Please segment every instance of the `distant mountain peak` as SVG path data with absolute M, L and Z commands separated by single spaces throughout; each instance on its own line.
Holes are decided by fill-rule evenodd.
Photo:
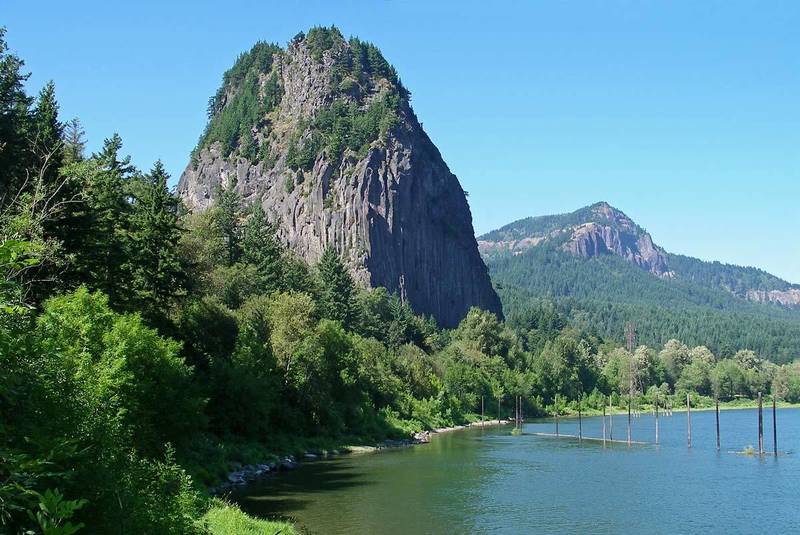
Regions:
M 560 251 L 582 258 L 620 257 L 629 263 L 662 279 L 678 279 L 705 287 L 719 289 L 745 300 L 791 307 L 800 305 L 800 285 L 794 285 L 756 268 L 725 265 L 717 262 L 706 262 L 693 258 L 669 253 L 655 243 L 649 233 L 620 210 L 604 200 L 569 213 L 525 218 L 511 223 L 478 238 L 479 250 L 487 260 L 506 255 L 518 256 L 533 248 L 545 248 L 549 251 Z
M 479 247 L 484 254 L 502 251 L 509 251 L 518 254 L 531 247 L 547 244 L 553 245 L 574 255 L 589 258 L 604 255 L 616 255 L 660 277 L 671 277 L 665 252 L 653 243 L 651 236 L 620 210 L 605 201 L 601 201 L 567 214 L 529 218 L 512 223 L 479 238 Z

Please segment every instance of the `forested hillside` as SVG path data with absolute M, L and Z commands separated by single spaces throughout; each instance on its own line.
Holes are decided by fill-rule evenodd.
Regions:
M 636 323 L 640 342 L 659 346 L 674 337 L 692 344 L 702 344 L 723 355 L 731 355 L 740 349 L 751 349 L 778 362 L 788 362 L 800 356 L 800 309 L 769 303 L 757 303 L 748 299 L 748 292 L 774 290 L 791 293 L 795 286 L 761 270 L 699 260 L 669 253 L 653 244 L 649 234 L 619 211 L 601 202 L 570 214 L 532 218 L 513 223 L 479 238 L 480 247 L 509 315 L 532 299 L 552 299 L 574 324 L 593 329 L 605 338 L 621 340 L 625 323 Z

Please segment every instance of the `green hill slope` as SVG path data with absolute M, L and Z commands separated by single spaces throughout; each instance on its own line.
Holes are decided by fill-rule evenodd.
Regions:
M 791 300 L 798 287 L 756 268 L 740 267 L 671 254 L 654 244 L 645 230 L 619 211 L 603 202 L 569 214 L 523 219 L 480 237 L 479 244 L 508 316 L 513 316 L 534 299 L 553 300 L 576 324 L 596 330 L 601 335 L 621 340 L 625 322 L 635 322 L 640 342 L 655 345 L 676 337 L 692 344 L 704 344 L 722 356 L 748 347 L 780 363 L 800 357 L 800 311 Z M 759 294 L 787 296 L 788 307 L 764 298 L 762 303 L 753 298 Z

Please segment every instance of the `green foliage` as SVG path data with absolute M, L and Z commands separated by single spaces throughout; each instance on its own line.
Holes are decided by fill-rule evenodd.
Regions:
M 29 110 L 34 100 L 25 93 L 24 84 L 30 74 L 23 72 L 24 63 L 19 57 L 11 53 L 5 40 L 6 29 L 0 26 L 0 145 L 3 149 L 0 153 L 0 176 L 4 177 L 0 184 L 0 207 L 9 202 L 11 197 L 21 188 L 26 176 L 25 170 L 31 163 L 33 159 L 32 149 L 26 135 L 31 129 L 30 124 L 31 118 Z
M 606 204 L 598 203 L 572 213 L 523 219 L 480 237 L 489 241 L 541 239 L 545 241 L 518 254 L 506 252 L 488 253 L 486 260 L 504 303 L 506 313 L 512 316 L 531 299 L 552 299 L 572 323 L 586 330 L 592 329 L 608 339 L 620 339 L 626 322 L 637 323 L 639 340 L 654 347 L 675 337 L 691 344 L 703 344 L 721 355 L 730 356 L 740 349 L 751 349 L 778 362 L 790 361 L 800 352 L 800 311 L 785 310 L 775 306 L 749 302 L 745 298 L 748 290 L 787 290 L 793 286 L 760 270 L 704 261 L 664 252 L 672 276 L 657 277 L 614 254 L 603 254 L 590 258 L 575 256 L 561 249 L 575 226 L 588 223 L 602 224 L 619 231 L 624 239 L 637 240 L 647 232 Z M 670 373 L 677 379 L 676 370 L 670 369 Z
M 332 247 L 327 247 L 323 253 L 317 266 L 318 308 L 321 317 L 337 321 L 346 329 L 351 330 L 356 321 L 355 298 L 355 284 L 350 274 L 341 259 Z
M 75 524 L 69 521 L 77 511 L 87 503 L 85 499 L 77 500 L 65 500 L 64 497 L 58 490 L 52 491 L 48 489 L 41 495 L 37 512 L 30 514 L 44 535 L 71 535 L 81 530 L 85 525 L 81 523 Z
M 242 238 L 243 260 L 256 268 L 257 274 L 258 289 L 260 293 L 268 294 L 282 287 L 282 282 L 284 274 L 284 250 L 277 238 L 277 227 L 268 221 L 261 204 L 257 202 L 252 207 L 248 218 L 244 226 Z
M 318 62 L 322 60 L 323 53 L 331 49 L 337 44 L 343 43 L 344 39 L 340 31 L 334 25 L 329 28 L 316 26 L 310 29 L 305 37 L 306 43 L 311 53 L 313 59 Z
M 203 515 L 201 522 L 204 528 L 212 535 L 294 535 L 295 531 L 290 524 L 282 522 L 275 522 L 251 518 L 240 510 L 236 505 L 224 502 L 218 499 L 213 499 L 207 512 Z
M 616 256 L 607 255 L 589 259 L 574 256 L 542 244 L 516 256 L 504 255 L 488 257 L 487 262 L 507 314 L 512 318 L 530 302 L 542 299 L 551 299 L 560 313 L 568 317 L 572 324 L 611 340 L 621 340 L 626 322 L 636 322 L 638 338 L 642 343 L 658 346 L 673 338 L 679 338 L 689 344 L 704 345 L 716 353 L 729 357 L 738 349 L 749 348 L 778 362 L 785 362 L 800 354 L 800 323 L 797 313 L 769 306 L 746 302 L 728 292 L 700 287 L 689 281 L 660 279 Z
M 117 532 L 124 524 L 137 532 L 172 532 L 191 533 L 191 522 L 198 512 L 189 506 L 196 500 L 189 481 L 162 445 L 168 440 L 180 444 L 198 428 L 202 401 L 192 393 L 191 371 L 177 355 L 178 343 L 161 338 L 136 315 L 120 315 L 110 310 L 107 297 L 83 290 L 48 300 L 33 329 L 22 326 L 11 333 L 10 351 L 0 351 L 0 369 L 9 370 L 0 389 L 1 437 L 5 443 L 10 437 L 20 450 L 2 458 L 3 472 L 13 476 L 3 484 L 0 494 L 11 492 L 11 510 L 0 514 L 6 524 L 24 526 L 17 512 L 28 511 L 28 518 L 44 532 L 69 533 L 83 523 L 94 533 Z
M 104 403 L 104 411 L 113 415 L 113 428 L 140 452 L 156 453 L 164 442 L 180 443 L 198 424 L 197 415 L 200 402 L 186 393 L 191 392 L 191 371 L 178 355 L 178 342 L 163 339 L 153 330 L 145 326 L 138 315 L 119 315 L 110 310 L 107 298 L 99 293 L 90 293 L 83 287 L 73 294 L 53 298 L 46 303 L 43 313 L 38 319 L 36 332 L 44 354 L 57 353 L 67 367 L 74 369 L 77 384 L 90 399 Z M 161 409 L 166 404 L 172 409 L 165 415 Z
M 324 148 L 334 161 L 339 161 L 346 149 L 354 151 L 358 157 L 363 158 L 366 154 L 371 143 L 379 139 L 385 139 L 388 133 L 398 122 L 398 112 L 400 104 L 400 98 L 398 94 L 391 91 L 386 91 L 378 98 L 374 99 L 364 110 L 360 109 L 357 104 L 342 99 L 336 100 L 329 106 L 319 111 L 311 127 L 324 138 Z
M 208 109 L 209 121 L 193 153 L 193 158 L 203 149 L 209 147 L 215 143 L 220 143 L 223 155 L 228 156 L 238 147 L 242 156 L 255 160 L 258 153 L 257 142 L 250 132 L 262 123 L 268 114 L 276 108 L 282 97 L 282 90 L 278 81 L 278 75 L 273 70 L 274 55 L 282 53 L 277 45 L 259 42 L 250 51 L 240 55 L 233 67 L 224 73 L 222 85 L 214 96 L 210 99 Z
M 214 217 L 217 224 L 227 251 L 227 265 L 230 266 L 236 262 L 241 254 L 240 242 L 241 238 L 241 228 L 240 224 L 241 214 L 241 198 L 236 188 L 236 181 L 232 180 L 225 187 L 219 186 L 216 194 L 217 202 L 214 208 Z
M 320 150 L 321 144 L 320 134 L 312 129 L 308 135 L 305 135 L 305 122 L 300 124 L 290 139 L 286 157 L 286 162 L 290 169 L 307 171 L 312 169 Z
M 771 387 L 771 391 L 774 395 L 791 403 L 796 403 L 800 402 L 800 362 L 795 362 L 780 367 L 776 372 Z
M 130 188 L 133 200 L 128 231 L 126 236 L 131 252 L 125 267 L 130 276 L 129 282 L 133 307 L 155 321 L 163 321 L 176 298 L 184 289 L 184 267 L 178 252 L 178 244 L 181 233 L 178 210 L 179 199 L 169 191 L 167 184 L 169 177 L 161 162 L 157 161 L 151 172 L 132 181 Z
M 237 335 L 237 325 L 234 314 L 215 297 L 205 296 L 184 303 L 180 310 L 176 321 L 178 332 L 185 345 L 185 352 L 193 363 L 204 366 L 209 362 L 212 357 L 224 358 L 230 356 L 234 349 Z

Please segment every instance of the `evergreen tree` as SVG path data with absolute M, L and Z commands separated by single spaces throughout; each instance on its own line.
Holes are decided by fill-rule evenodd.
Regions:
M 127 156 L 120 160 L 119 155 L 123 145 L 122 140 L 118 133 L 114 133 L 111 138 L 105 139 L 103 147 L 101 151 L 93 156 L 99 163 L 109 171 L 114 172 L 119 174 L 121 180 L 127 178 L 135 169 L 131 164 L 131 157 Z
M 355 293 L 355 284 L 345 265 L 333 247 L 327 247 L 324 252 L 317 267 L 318 273 L 318 306 L 321 317 L 338 321 L 349 331 L 354 325 L 356 318 Z
M 74 163 L 83 161 L 86 144 L 85 137 L 85 132 L 82 127 L 81 123 L 78 118 L 73 118 L 64 125 L 63 138 L 64 148 L 63 146 L 64 163 Z
M 281 288 L 281 283 L 283 275 L 283 248 L 276 238 L 276 227 L 268 222 L 262 206 L 259 202 L 255 202 L 251 210 L 251 213 L 244 227 L 241 244 L 244 261 L 254 265 L 258 269 L 260 291 L 264 293 L 270 293 Z
M 234 179 L 225 188 L 219 187 L 217 190 L 217 202 L 215 208 L 215 217 L 223 235 L 227 251 L 227 265 L 232 265 L 238 261 L 241 255 L 241 227 L 240 222 L 241 198 L 236 189 L 236 183 Z
M 18 191 L 24 181 L 25 171 L 30 160 L 28 139 L 29 135 L 29 109 L 33 100 L 25 93 L 23 85 L 29 75 L 22 72 L 24 62 L 15 55 L 9 52 L 5 39 L 6 28 L 0 27 L 0 178 L 0 207 L 7 203 Z
M 33 148 L 39 167 L 47 166 L 48 182 L 55 182 L 58 178 L 58 172 L 63 162 L 62 139 L 64 128 L 58 118 L 58 106 L 55 96 L 55 87 L 53 82 L 49 81 L 41 90 L 37 99 L 32 115 L 32 124 Z
M 132 185 L 133 200 L 127 237 L 129 242 L 130 252 L 125 271 L 130 274 L 130 283 L 136 307 L 152 320 L 159 320 L 165 317 L 166 310 L 183 288 L 183 270 L 178 251 L 178 244 L 181 232 L 178 213 L 179 199 L 170 192 L 167 184 L 169 177 L 160 159 L 148 174 L 137 178 Z
M 91 169 L 81 178 L 84 201 L 82 211 L 77 217 L 76 226 L 81 228 L 82 238 L 70 244 L 76 260 L 74 277 L 78 283 L 87 283 L 91 288 L 101 290 L 109 296 L 111 304 L 119 307 L 129 300 L 129 284 L 125 277 L 124 267 L 127 252 L 126 231 L 129 206 L 126 200 L 128 180 L 134 169 L 130 162 L 130 156 L 120 159 L 119 152 L 123 143 L 117 133 L 110 138 L 106 139 L 100 153 L 93 155 Z

